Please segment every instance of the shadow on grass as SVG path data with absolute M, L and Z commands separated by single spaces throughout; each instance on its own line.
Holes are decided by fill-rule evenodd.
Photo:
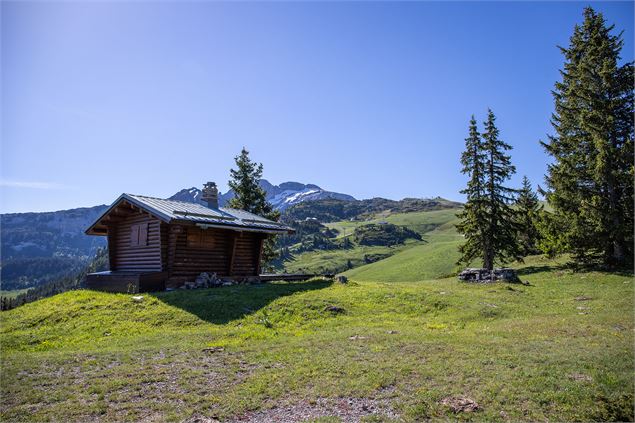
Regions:
M 528 275 L 541 272 L 571 270 L 571 268 L 565 265 L 531 265 L 533 266 L 528 266 L 517 269 L 517 274 L 520 276 L 524 275 Z
M 633 272 L 631 269 L 615 268 L 608 268 L 604 266 L 592 264 L 586 265 L 582 265 L 571 262 L 561 264 L 543 265 L 531 265 L 517 269 L 517 273 L 519 276 L 550 271 L 550 272 L 565 271 L 576 273 L 583 272 L 593 272 L 591 271 L 613 274 L 624 276 L 633 276 Z
M 155 294 L 156 298 L 165 303 L 191 313 L 208 322 L 216 324 L 224 324 L 256 312 L 278 298 L 302 292 L 326 288 L 332 285 L 333 281 L 325 279 L 318 279 L 304 282 L 276 282 L 253 285 L 239 285 L 228 287 L 192 290 L 179 290 Z

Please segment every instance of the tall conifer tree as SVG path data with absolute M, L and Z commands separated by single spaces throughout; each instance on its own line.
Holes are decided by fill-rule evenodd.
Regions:
M 230 179 L 228 183 L 229 187 L 234 191 L 234 197 L 229 201 L 228 206 L 234 208 L 241 209 L 275 221 L 280 218 L 280 212 L 274 209 L 272 205 L 266 200 L 266 193 L 260 186 L 259 182 L 262 177 L 263 171 L 263 164 L 252 161 L 247 150 L 243 147 L 240 154 L 235 157 L 236 169 L 230 169 Z M 278 254 L 275 247 L 275 238 L 269 236 L 265 242 L 263 250 L 263 262 L 266 263 L 276 258 Z
M 530 181 L 525 175 L 522 182 L 522 187 L 519 192 L 516 202 L 516 208 L 518 219 L 518 237 L 520 245 L 521 253 L 524 256 L 535 254 L 539 252 L 537 245 L 540 238 L 540 234 L 537 226 L 540 214 L 542 208 L 537 195 L 533 190 Z
M 477 258 L 482 257 L 484 241 L 484 230 L 487 219 L 487 211 L 484 207 L 483 197 L 485 190 L 485 158 L 481 138 L 474 115 L 472 116 L 469 126 L 469 134 L 465 141 L 465 150 L 461 155 L 462 173 L 469 175 L 467 187 L 460 192 L 466 195 L 467 200 L 463 210 L 458 215 L 460 222 L 456 225 L 458 232 L 464 235 L 466 241 L 460 248 L 461 257 L 458 263 L 467 265 Z
M 469 135 L 466 139 L 466 148 L 461 158 L 463 166 L 462 172 L 470 176 L 466 190 L 460 191 L 468 197 L 464 209 L 458 216 L 460 221 L 456 229 L 465 236 L 465 243 L 460 247 L 461 257 L 458 263 L 467 264 L 478 258 L 482 260 L 484 269 L 492 270 L 495 264 L 521 258 L 517 234 L 517 226 L 515 213 L 510 204 L 514 199 L 515 190 L 507 187 L 503 184 L 514 174 L 515 169 L 507 152 L 512 147 L 499 139 L 499 131 L 495 124 L 495 115 L 489 110 L 483 133 L 479 134 L 475 118 L 471 118 Z
M 510 260 L 521 258 L 520 250 L 517 235 L 517 228 L 515 212 L 509 204 L 514 201 L 516 190 L 504 185 L 515 172 L 515 168 L 511 163 L 511 157 L 506 152 L 512 149 L 510 145 L 499 139 L 499 131 L 495 123 L 496 118 L 492 110 L 488 109 L 487 119 L 484 123 L 484 131 L 482 135 L 485 158 L 485 170 L 486 180 L 484 202 L 488 215 L 486 227 L 483 259 L 484 267 L 491 270 L 497 262 L 506 262 Z
M 561 81 L 557 82 L 553 94 L 556 106 L 551 120 L 556 133 L 542 144 L 555 161 L 548 168 L 546 179 L 548 188 L 547 199 L 554 209 L 549 227 L 557 228 L 557 232 L 548 235 L 560 252 L 572 252 L 576 261 L 586 263 L 600 261 L 607 265 L 625 265 L 633 259 L 633 62 L 618 66 L 623 42 L 620 35 L 612 35 L 613 26 L 607 26 L 602 15 L 589 8 L 585 8 L 583 25 L 576 25 L 568 48 L 560 48 L 565 58 Z

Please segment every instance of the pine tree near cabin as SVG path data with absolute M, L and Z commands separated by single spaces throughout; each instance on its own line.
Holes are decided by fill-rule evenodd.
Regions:
M 232 208 L 241 209 L 253 213 L 271 220 L 278 221 L 280 217 L 280 212 L 274 209 L 272 205 L 266 200 L 266 192 L 260 187 L 259 182 L 262 177 L 263 171 L 263 165 L 252 161 L 249 156 L 249 152 L 243 147 L 241 154 L 235 157 L 236 169 L 230 169 L 230 179 L 228 183 L 229 187 L 234 191 L 234 197 L 228 202 L 228 206 Z M 275 237 L 269 237 L 265 242 L 263 248 L 263 262 L 267 263 L 275 259 L 280 252 L 276 250 Z
M 522 181 L 522 188 L 519 190 L 517 199 L 515 204 L 518 218 L 518 236 L 521 252 L 523 256 L 539 253 L 538 244 L 540 238 L 540 234 L 537 226 L 542 208 L 537 195 L 532 189 L 531 183 L 525 175 Z
M 599 263 L 610 266 L 624 266 L 632 262 L 633 252 L 633 63 L 618 64 L 623 43 L 620 35 L 612 35 L 613 26 L 607 26 L 602 15 L 589 8 L 585 8 L 583 25 L 576 25 L 568 48 L 560 48 L 565 58 L 561 81 L 557 82 L 553 94 L 556 107 L 551 119 L 555 134 L 541 144 L 555 160 L 549 167 L 546 179 L 548 190 L 546 198 L 555 211 L 549 218 L 551 223 L 548 227 L 555 231 L 545 237 L 552 240 L 551 247 L 558 252 L 570 252 L 579 264 Z

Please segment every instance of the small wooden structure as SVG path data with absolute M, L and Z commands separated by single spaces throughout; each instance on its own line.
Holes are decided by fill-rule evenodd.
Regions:
M 293 233 L 293 228 L 241 210 L 218 207 L 218 192 L 214 183 L 207 183 L 203 191 L 203 199 L 208 205 L 128 194 L 122 194 L 85 232 L 89 235 L 108 236 L 108 242 L 110 271 L 88 274 L 84 283 L 88 288 L 117 292 L 134 292 L 158 290 L 168 287 L 178 287 L 188 280 L 193 280 L 202 272 L 214 273 L 219 276 L 237 279 L 255 278 L 260 275 L 263 244 L 266 237 L 276 234 Z

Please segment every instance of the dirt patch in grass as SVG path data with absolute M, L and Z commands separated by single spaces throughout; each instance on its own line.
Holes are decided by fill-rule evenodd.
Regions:
M 292 404 L 244 414 L 228 420 L 233 423 L 250 422 L 267 423 L 309 421 L 329 417 L 335 418 L 343 422 L 359 422 L 366 418 L 373 417 L 381 421 L 397 419 L 399 416 L 386 399 L 362 398 L 319 398 L 314 401 L 305 401 Z
M 7 390 L 3 396 L 3 418 L 9 421 L 18 420 L 27 413 L 36 421 L 51 419 L 65 421 L 163 421 L 171 412 L 175 416 L 190 414 L 193 403 L 212 411 L 218 408 L 218 404 L 207 401 L 211 390 L 218 394 L 222 394 L 247 378 L 257 366 L 243 361 L 239 355 L 226 353 L 221 350 L 214 353 L 205 351 L 142 353 L 135 356 L 89 357 L 82 355 L 69 357 L 65 362 L 42 360 L 39 366 L 17 372 L 13 380 L 13 389 Z M 24 397 L 31 398 L 28 405 L 23 402 Z

